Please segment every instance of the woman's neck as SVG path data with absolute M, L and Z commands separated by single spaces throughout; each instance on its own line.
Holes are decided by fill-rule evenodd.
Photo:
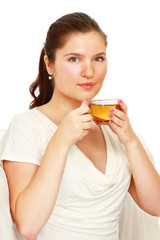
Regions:
M 81 101 L 76 100 L 69 98 L 65 97 L 67 96 L 61 97 L 56 96 L 54 93 L 50 101 L 46 104 L 39 107 L 39 110 L 44 114 L 52 121 L 57 125 L 59 125 L 59 124 L 64 117 L 71 111 L 81 106 Z

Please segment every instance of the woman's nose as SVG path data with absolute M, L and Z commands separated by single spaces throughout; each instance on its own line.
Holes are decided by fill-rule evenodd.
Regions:
M 81 73 L 82 77 L 91 78 L 93 77 L 94 71 L 92 64 L 93 63 L 89 61 L 85 61 L 87 62 L 83 63 L 82 72 Z

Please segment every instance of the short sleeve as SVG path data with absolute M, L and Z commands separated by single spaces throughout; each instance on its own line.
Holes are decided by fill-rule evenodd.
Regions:
M 36 122 L 34 118 L 31 115 L 29 111 L 27 111 L 16 115 L 12 120 L 9 127 L 3 137 L 0 146 L 0 159 L 1 161 L 6 160 L 18 162 L 22 162 L 31 163 L 38 165 L 40 165 L 41 159 L 42 157 L 39 150 L 37 142 L 37 138 L 38 136 L 36 130 Z

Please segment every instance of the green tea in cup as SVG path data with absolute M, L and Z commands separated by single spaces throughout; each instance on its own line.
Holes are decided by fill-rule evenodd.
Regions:
M 98 124 L 104 125 L 108 124 L 109 120 L 110 120 L 109 116 L 108 116 L 110 112 L 110 108 L 117 108 L 118 106 L 118 99 L 103 99 L 101 100 L 90 100 L 89 103 L 89 108 L 90 106 L 92 116 L 95 123 Z

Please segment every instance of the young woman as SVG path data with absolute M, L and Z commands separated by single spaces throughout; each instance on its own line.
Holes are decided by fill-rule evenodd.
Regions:
M 147 212 L 156 216 L 160 216 L 160 178 L 147 155 L 139 139 L 131 127 L 127 114 L 127 107 L 123 101 L 119 100 L 119 110 L 111 109 L 109 126 L 99 126 L 94 123 L 87 102 L 94 97 L 101 89 L 107 70 L 106 53 L 107 41 L 106 36 L 95 21 L 84 13 L 72 13 L 64 16 L 51 25 L 48 31 L 45 44 L 40 56 L 39 73 L 37 78 L 30 88 L 30 92 L 34 98 L 28 111 L 15 115 L 3 139 L 3 144 L 0 158 L 3 162 L 9 184 L 11 213 L 18 231 L 23 238 L 30 240 L 34 239 L 63 240 L 69 239 L 80 240 L 110 240 L 118 240 L 118 224 L 125 197 L 128 191 L 140 207 Z

